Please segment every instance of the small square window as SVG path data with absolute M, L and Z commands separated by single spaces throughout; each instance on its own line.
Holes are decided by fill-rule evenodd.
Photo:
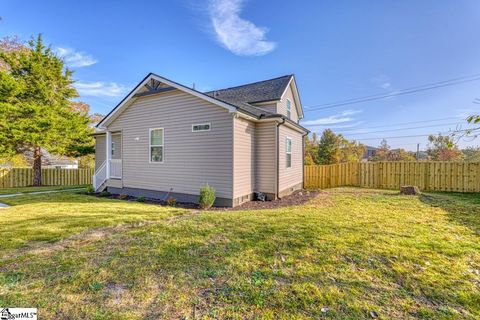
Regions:
M 205 131 L 210 131 L 211 125 L 210 123 L 207 123 L 203 124 L 198 124 L 192 125 L 192 132 Z

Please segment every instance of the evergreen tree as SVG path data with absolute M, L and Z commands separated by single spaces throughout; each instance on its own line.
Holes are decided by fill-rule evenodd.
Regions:
M 45 46 L 40 35 L 35 39 L 30 40 L 27 45 L 19 50 L 3 50 L 0 46 L 0 103 L 0 156 L 4 157 L 22 153 L 28 150 L 32 151 L 34 156 L 33 163 L 34 174 L 33 185 L 41 185 L 41 164 L 42 150 L 61 155 L 78 156 L 84 153 L 91 152 L 92 140 L 88 114 L 73 107 L 71 99 L 78 95 L 73 85 L 72 72 L 64 67 L 63 61 L 54 54 L 50 48 Z

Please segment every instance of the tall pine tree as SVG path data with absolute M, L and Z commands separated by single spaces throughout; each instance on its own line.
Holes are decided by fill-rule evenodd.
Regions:
M 65 67 L 63 61 L 53 53 L 50 48 L 44 46 L 41 35 L 29 41 L 27 46 L 23 46 L 18 50 L 0 50 L 0 116 L 0 156 L 9 156 L 29 151 L 33 153 L 33 167 L 34 171 L 33 186 L 41 185 L 41 166 L 42 150 L 46 150 L 51 153 L 70 156 L 79 156 L 86 150 L 91 151 L 92 140 L 88 114 L 73 107 L 71 99 L 78 95 L 73 85 L 72 72 Z

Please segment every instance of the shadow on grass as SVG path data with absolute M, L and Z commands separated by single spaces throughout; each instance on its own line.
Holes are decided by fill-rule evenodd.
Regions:
M 422 202 L 434 207 L 438 207 L 448 212 L 449 218 L 451 221 L 462 224 L 473 230 L 475 233 L 480 234 L 480 193 L 463 193 L 441 192 L 428 192 L 420 194 L 419 198 Z

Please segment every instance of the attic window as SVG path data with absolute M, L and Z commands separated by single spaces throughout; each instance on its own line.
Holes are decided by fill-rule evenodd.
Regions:
M 206 123 L 202 124 L 198 124 L 192 125 L 192 132 L 206 131 L 210 131 L 211 125 L 210 123 Z
M 286 102 L 287 108 L 287 116 L 290 120 L 291 118 L 291 102 L 288 98 L 287 100 L 287 104 Z

